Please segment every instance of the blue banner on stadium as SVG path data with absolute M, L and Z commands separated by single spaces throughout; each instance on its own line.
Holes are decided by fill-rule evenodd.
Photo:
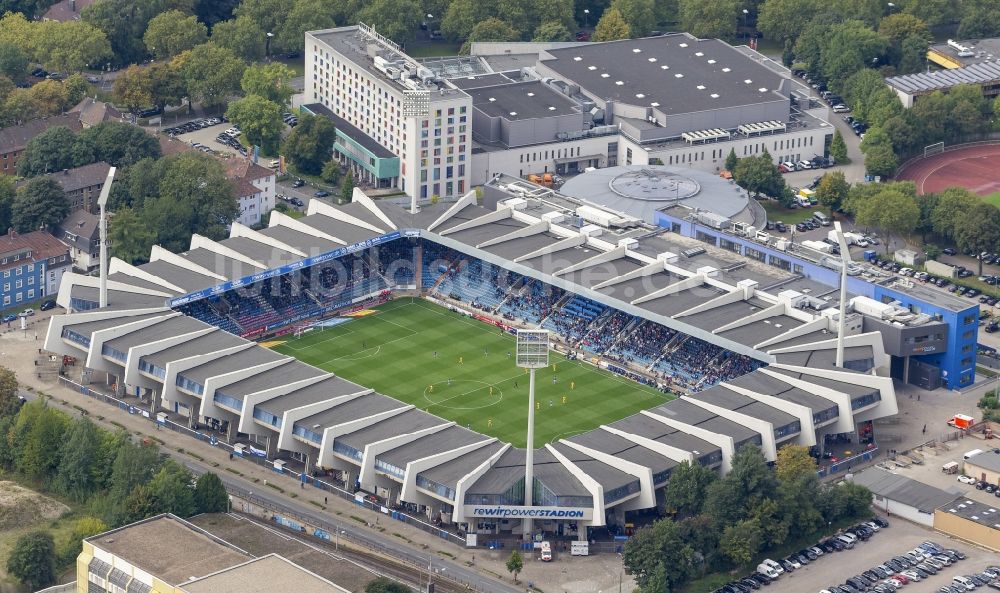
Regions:
M 172 299 L 167 300 L 167 306 L 172 308 L 221 294 L 234 289 L 251 285 L 266 279 L 283 275 L 297 270 L 326 262 L 343 256 L 397 239 L 402 236 L 398 230 L 390 233 L 361 242 L 339 248 L 335 250 L 313 257 L 304 259 L 294 263 L 228 282 Z

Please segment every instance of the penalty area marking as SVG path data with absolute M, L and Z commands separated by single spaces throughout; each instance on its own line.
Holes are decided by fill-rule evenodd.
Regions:
M 501 389 L 495 385 L 479 380 L 464 379 L 460 380 L 452 380 L 452 384 L 459 383 L 474 383 L 482 386 L 436 402 L 429 397 L 430 393 L 426 387 L 423 392 L 424 398 L 433 406 L 439 406 L 446 409 L 457 410 L 473 410 L 487 408 L 499 404 L 503 398 L 503 393 Z M 493 387 L 497 393 L 488 397 L 497 397 L 497 399 L 486 404 L 474 406 L 454 406 L 444 405 L 445 403 L 489 387 Z M 432 386 L 441 385 L 447 385 L 448 381 L 433 382 Z

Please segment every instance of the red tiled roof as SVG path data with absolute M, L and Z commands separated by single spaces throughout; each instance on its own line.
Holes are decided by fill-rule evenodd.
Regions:
M 236 197 L 239 198 L 250 196 L 260 193 L 263 191 L 255 186 L 248 180 L 241 178 L 236 178 L 234 181 L 234 186 Z
M 165 156 L 181 153 L 193 149 L 185 142 L 170 138 L 162 135 L 157 136 L 160 146 L 162 155 Z
M 38 262 L 63 255 L 68 254 L 68 248 L 46 231 L 36 231 L 25 234 L 21 234 L 11 231 L 4 235 L 0 236 L 0 255 L 13 254 L 27 250 L 31 252 L 30 261 Z M 6 269 L 21 266 L 27 258 L 21 258 L 16 262 L 10 261 L 5 265 L 0 265 L 0 269 Z
M 80 131 L 82 126 L 79 115 L 75 113 L 50 117 L 42 119 L 31 120 L 20 125 L 7 127 L 0 129 L 0 154 L 7 154 L 22 151 L 33 138 L 52 127 L 59 126 L 66 126 L 75 131 Z
M 95 3 L 96 0 L 61 0 L 50 7 L 43 16 L 43 20 L 50 20 L 63 22 L 71 20 L 78 20 L 81 18 L 80 13 L 87 7 Z
M 237 157 L 228 160 L 226 163 L 227 176 L 231 178 L 239 178 L 251 180 L 261 179 L 275 175 L 274 171 L 263 167 L 247 159 Z

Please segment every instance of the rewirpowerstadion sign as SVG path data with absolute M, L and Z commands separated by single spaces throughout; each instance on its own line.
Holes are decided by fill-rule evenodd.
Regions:
M 591 520 L 593 511 L 591 508 L 511 506 L 502 505 L 493 505 L 489 506 L 477 506 L 467 507 L 466 516 L 505 519 L 546 519 L 579 520 Z
M 272 269 L 181 296 L 167 301 L 167 306 L 172 308 L 213 296 L 238 288 L 251 285 L 265 279 L 283 275 L 293 271 L 330 261 L 351 253 L 385 243 L 400 238 L 402 235 L 398 230 L 390 233 L 361 242 L 346 246 L 284 266 Z

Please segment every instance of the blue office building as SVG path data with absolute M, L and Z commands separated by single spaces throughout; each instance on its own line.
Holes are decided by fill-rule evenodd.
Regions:
M 0 298 L 0 310 L 14 310 L 30 302 L 49 296 L 55 297 L 64 272 L 70 269 L 73 263 L 69 255 L 69 248 L 46 231 L 37 231 L 21 235 L 12 231 L 0 238 Z

